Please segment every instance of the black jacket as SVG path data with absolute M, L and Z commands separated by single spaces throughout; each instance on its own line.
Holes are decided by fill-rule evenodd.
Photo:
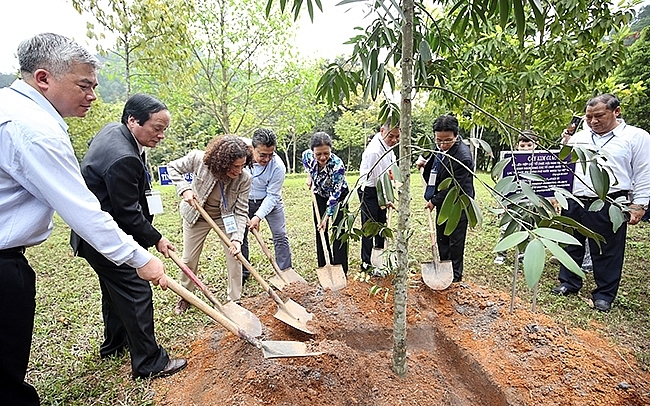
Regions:
M 127 127 L 120 123 L 109 123 L 91 141 L 87 152 L 81 164 L 81 172 L 88 187 L 97 197 L 103 210 L 109 213 L 124 232 L 130 235 L 144 248 L 154 246 L 163 236 L 152 226 L 153 218 L 149 213 L 145 192 L 151 188 L 143 159 L 139 154 L 136 140 Z M 116 266 L 73 233 L 70 240 L 76 253 L 93 263 L 105 266 Z
M 444 154 L 438 151 L 432 155 L 425 165 L 423 172 L 424 181 L 428 183 L 432 169 L 437 170 L 437 174 L 435 182 L 435 186 L 427 185 L 424 196 L 425 200 L 430 201 L 436 208 L 440 208 L 450 188 L 442 190 L 438 190 L 438 185 L 447 178 L 453 177 L 461 186 L 463 193 L 473 198 L 475 197 L 475 193 L 472 174 L 462 165 L 458 161 L 462 162 L 467 168 L 473 169 L 473 162 L 470 149 L 462 140 L 459 135 L 457 142 Z M 450 160 L 450 156 L 454 158 Z M 456 183 L 452 182 L 452 186 Z

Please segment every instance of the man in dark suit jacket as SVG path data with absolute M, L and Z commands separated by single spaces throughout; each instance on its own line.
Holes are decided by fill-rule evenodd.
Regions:
M 151 187 L 144 159 L 143 147 L 153 147 L 164 138 L 164 132 L 170 124 L 170 113 L 163 103 L 148 95 L 136 94 L 126 102 L 120 123 L 111 123 L 105 126 L 91 141 L 87 152 L 81 164 L 81 172 L 89 189 L 96 195 L 101 204 L 101 208 L 112 216 L 122 230 L 131 236 L 144 248 L 155 246 L 157 250 L 167 256 L 168 250 L 175 250 L 171 243 L 152 226 L 153 219 L 147 200 L 151 194 Z M 128 349 L 131 356 L 133 377 L 155 377 L 171 375 L 185 367 L 188 362 L 184 359 L 170 359 L 166 351 L 157 344 L 154 333 L 152 293 L 149 283 L 138 277 L 134 269 L 125 265 L 117 266 L 73 233 L 71 237 L 71 244 L 78 255 L 85 258 L 98 275 L 102 294 L 102 308 L 105 340 L 100 349 L 101 358 L 120 354 Z
M 439 225 L 437 221 L 441 207 L 450 189 L 438 190 L 439 185 L 448 178 L 453 178 L 454 184 L 458 184 L 462 189 L 461 193 L 474 199 L 475 193 L 473 182 L 473 176 L 469 169 L 473 169 L 473 161 L 469 147 L 463 143 L 459 131 L 459 125 L 457 119 L 450 115 L 442 115 L 437 118 L 433 125 L 434 138 L 437 149 L 432 155 L 428 162 L 424 165 L 423 176 L 427 184 L 424 197 L 427 202 L 425 207 L 431 210 L 436 209 L 436 236 L 439 253 L 441 260 L 451 260 L 453 268 L 453 282 L 461 282 L 463 273 L 463 261 L 468 222 L 467 217 L 464 210 L 456 227 L 449 236 L 444 235 L 446 223 Z

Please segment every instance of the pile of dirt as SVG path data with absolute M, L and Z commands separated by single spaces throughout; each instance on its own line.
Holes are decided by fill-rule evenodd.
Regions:
M 448 290 L 436 292 L 421 284 L 418 279 L 413 281 L 408 292 L 408 374 L 404 380 L 392 373 L 392 295 L 369 295 L 371 284 L 349 280 L 346 288 L 338 292 L 322 291 L 318 287 L 292 284 L 279 293 L 286 300 L 290 297 L 315 315 L 309 326 L 315 334 L 308 335 L 273 318 L 277 306 L 266 294 L 244 300 L 242 305 L 257 315 L 265 326 L 263 340 L 307 341 L 308 349 L 323 352 L 319 356 L 270 359 L 264 359 L 261 351 L 216 325 L 191 344 L 188 368 L 174 376 L 154 382 L 156 405 L 399 405 L 637 405 L 650 404 L 650 374 L 643 372 L 627 350 L 613 345 L 593 332 L 564 329 L 543 315 L 531 313 L 527 305 L 517 304 L 513 314 L 509 313 L 509 296 L 465 283 L 453 284 Z M 389 289 L 391 280 L 377 279 L 372 282 Z

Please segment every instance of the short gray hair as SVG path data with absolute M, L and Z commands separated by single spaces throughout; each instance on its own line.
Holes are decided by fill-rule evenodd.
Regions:
M 96 70 L 100 68 L 100 63 L 98 59 L 82 46 L 70 39 L 64 36 L 52 33 L 42 33 L 21 42 L 18 47 L 17 54 L 21 72 L 32 74 L 39 69 L 44 69 L 51 73 L 54 77 L 59 77 L 70 72 L 75 64 L 84 64 L 93 66 Z

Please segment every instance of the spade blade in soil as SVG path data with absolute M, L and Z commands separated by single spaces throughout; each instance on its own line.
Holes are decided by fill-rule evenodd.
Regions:
M 291 283 L 296 282 L 307 284 L 306 280 L 303 278 L 296 272 L 292 269 L 288 269 L 283 271 L 280 271 L 269 279 L 269 282 L 274 285 L 277 289 L 281 290 L 286 285 Z
M 443 290 L 448 288 L 451 284 L 453 280 L 453 269 L 451 261 L 435 261 L 433 262 L 426 262 L 421 264 L 422 276 L 423 280 L 427 286 L 434 290 Z
M 319 282 L 323 288 L 328 289 L 328 288 L 334 291 L 342 289 L 346 287 L 347 283 L 345 274 L 341 265 L 333 265 L 329 264 L 324 267 L 316 269 Z
M 310 334 L 314 334 L 307 326 L 307 322 L 311 321 L 314 315 L 310 313 L 302 306 L 290 299 L 285 302 L 283 306 L 279 307 L 274 317 L 295 328 Z
M 292 341 L 260 341 L 264 357 L 267 359 L 272 358 L 295 357 L 314 356 L 321 355 L 323 352 L 307 352 L 306 344 L 304 343 Z
M 236 324 L 250 335 L 254 337 L 259 337 L 262 333 L 262 326 L 260 321 L 256 316 L 246 309 L 234 302 L 231 301 L 220 307 L 225 316 Z
M 383 256 L 384 250 L 380 248 L 373 248 L 371 252 L 371 257 L 370 261 L 372 266 L 376 268 L 381 268 L 384 266 L 383 262 Z

